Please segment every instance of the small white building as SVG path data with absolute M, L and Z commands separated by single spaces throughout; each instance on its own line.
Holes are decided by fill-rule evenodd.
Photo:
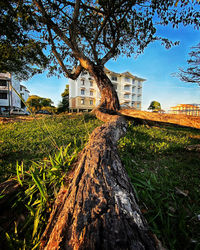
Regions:
M 29 92 L 25 86 L 22 85 L 21 86 L 19 81 L 12 79 L 12 77 L 10 73 L 0 73 L 0 113 L 3 109 L 8 108 L 12 109 L 15 108 L 21 108 L 22 106 L 21 101 L 19 97 L 13 89 L 14 88 L 20 95 L 21 93 L 25 101 L 28 99 L 29 93 Z
M 83 71 L 79 77 L 75 80 L 69 80 L 69 107 L 70 111 L 90 111 L 95 107 L 99 105 L 101 96 L 100 97 L 100 92 L 94 80 L 87 71 Z M 141 111 L 142 93 L 142 83 L 146 80 L 133 75 L 129 72 L 119 73 L 113 72 L 105 68 L 105 72 L 110 79 L 114 86 L 117 92 L 119 100 L 121 106 L 134 108 Z
M 29 97 L 29 94 L 30 92 L 24 85 L 20 84 L 20 93 L 24 101 L 26 102 Z M 24 105 L 22 101 L 21 102 L 21 108 L 25 106 Z

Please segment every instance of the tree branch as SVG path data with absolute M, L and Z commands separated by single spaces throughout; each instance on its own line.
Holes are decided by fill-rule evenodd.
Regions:
M 54 43 L 52 35 L 51 30 L 47 24 L 47 27 L 49 35 L 50 42 L 52 47 L 52 51 L 56 58 L 63 71 L 64 71 L 67 77 L 73 79 L 73 80 L 77 79 L 77 78 L 80 74 L 82 70 L 83 69 L 81 65 L 78 65 L 75 70 L 73 74 L 70 70 L 68 70 L 64 64 L 64 63 L 60 55 L 56 49 L 55 43 Z
M 62 38 L 63 41 L 71 48 L 72 48 L 72 45 L 68 38 L 67 38 L 59 28 L 52 20 L 47 13 L 41 1 L 42 0 L 33 0 L 36 5 L 38 9 L 41 13 L 43 18 L 44 23 L 52 28 L 57 35 Z

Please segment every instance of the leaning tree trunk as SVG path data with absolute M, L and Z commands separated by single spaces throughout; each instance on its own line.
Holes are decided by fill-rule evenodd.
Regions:
M 120 106 L 118 97 L 115 89 L 112 83 L 104 71 L 104 69 L 98 65 L 91 65 L 88 69 L 89 73 L 93 76 L 99 89 L 101 96 L 101 100 L 100 107 L 110 111 L 111 114 L 114 110 L 114 112 L 120 109 Z
M 92 250 L 100 249 L 104 250 L 121 249 L 156 249 L 156 243 L 136 202 L 132 186 L 125 170 L 118 155 L 117 148 L 117 141 L 126 132 L 126 123 L 123 117 L 112 118 L 114 117 L 109 115 L 110 122 L 103 125 L 94 130 L 87 145 L 82 152 L 79 161 L 76 166 L 72 180 L 68 187 L 63 186 L 60 191 L 56 200 L 47 226 L 41 240 L 42 244 L 41 249 L 86 249 Z

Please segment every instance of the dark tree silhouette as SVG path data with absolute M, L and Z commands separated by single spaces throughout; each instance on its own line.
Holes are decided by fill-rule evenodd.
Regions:
M 189 53 L 190 59 L 188 59 L 188 68 L 184 70 L 185 69 L 180 69 L 180 71 L 178 74 L 178 76 L 182 81 L 190 83 L 196 83 L 200 85 L 200 43 L 195 46 L 191 48 L 191 52 Z

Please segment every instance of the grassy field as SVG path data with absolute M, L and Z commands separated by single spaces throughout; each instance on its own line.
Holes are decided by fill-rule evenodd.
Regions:
M 200 216 L 200 184 L 199 180 L 200 172 L 200 155 L 194 146 L 200 143 L 200 132 L 196 130 L 170 127 L 166 128 L 139 126 L 130 123 L 126 136 L 120 140 L 118 145 L 121 158 L 127 170 L 139 201 L 140 207 L 152 230 L 167 249 L 200 249 L 199 214 Z M 26 217 L 22 224 L 15 224 L 14 229 L 6 232 L 0 227 L 0 232 L 8 243 L 11 249 L 26 249 L 37 248 L 40 236 L 44 228 L 56 194 L 69 167 L 76 157 L 77 153 L 84 145 L 93 129 L 102 123 L 90 115 L 87 114 L 73 117 L 63 116 L 50 117 L 36 121 L 9 123 L 1 126 L 0 135 L 1 181 L 12 175 L 18 176 L 18 180 L 25 189 L 17 194 L 16 199 L 11 205 L 15 212 L 19 206 L 21 211 L 25 211 Z M 0 221 L 1 225 L 7 223 Z
M 200 131 L 190 129 L 169 127 L 165 128 L 138 126 L 130 123 L 128 132 L 125 137 L 119 141 L 119 148 L 122 160 L 128 172 L 137 195 L 141 209 L 145 216 L 152 230 L 162 242 L 164 246 L 170 249 L 200 249 L 200 233 L 199 229 L 200 223 L 198 216 L 200 212 L 200 154 L 196 150 L 195 145 L 200 144 Z
M 23 161 L 24 165 L 28 167 L 31 163 L 31 161 L 37 161 L 52 155 L 59 150 L 60 146 L 65 147 L 71 142 L 70 150 L 74 150 L 75 147 L 81 148 L 87 140 L 89 135 L 94 128 L 102 124 L 91 115 L 85 114 L 87 115 L 63 116 L 57 116 L 45 117 L 41 119 L 34 120 L 2 124 L 0 131 L 0 183 L 3 180 L 16 173 L 16 160 L 20 163 Z

